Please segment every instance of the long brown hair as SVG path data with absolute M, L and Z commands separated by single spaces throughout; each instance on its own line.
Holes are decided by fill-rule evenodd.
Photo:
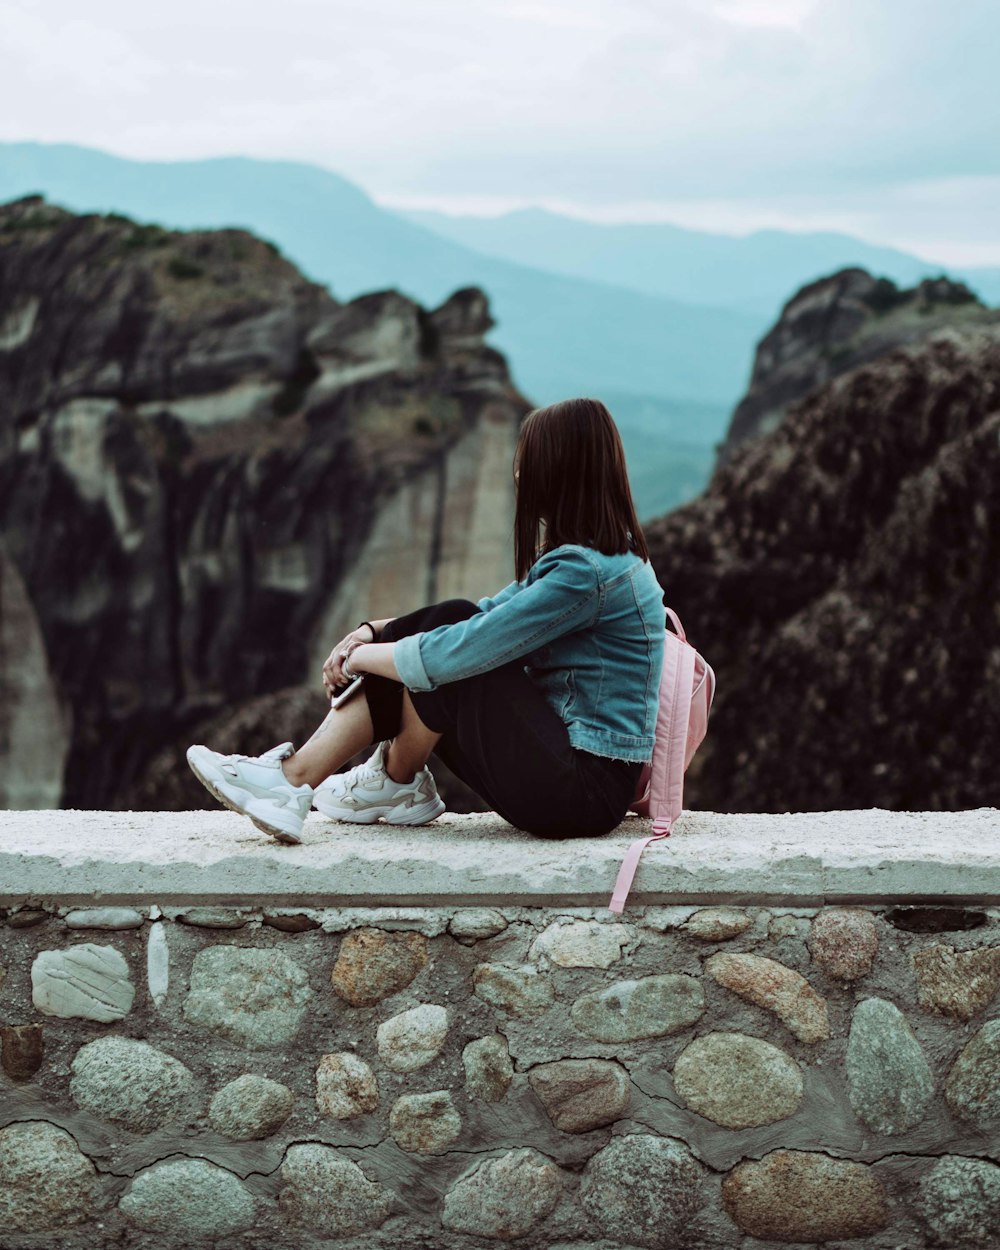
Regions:
M 621 438 L 610 412 L 601 401 L 590 398 L 573 398 L 530 411 L 521 424 L 514 459 L 514 470 L 517 486 L 514 540 L 516 579 L 522 581 L 533 563 L 543 554 L 564 543 L 587 545 L 608 554 L 621 554 L 632 548 L 644 561 L 650 558 L 632 497 Z M 539 532 L 544 519 L 545 543 L 539 547 Z

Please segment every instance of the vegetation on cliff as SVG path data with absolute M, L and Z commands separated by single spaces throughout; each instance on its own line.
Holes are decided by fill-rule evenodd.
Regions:
M 871 807 L 937 810 L 1000 804 L 996 762 L 1000 749 L 1000 492 L 1000 316 L 966 299 L 933 302 L 933 327 L 910 343 L 890 347 L 830 380 L 816 379 L 770 431 L 738 441 L 700 498 L 647 526 L 653 561 L 667 598 L 718 673 L 720 687 L 709 735 L 692 768 L 687 805 L 721 811 L 805 811 Z M 812 306 L 836 307 L 845 287 L 873 289 L 853 271 L 807 293 Z M 774 327 L 772 343 L 803 333 L 798 296 L 785 309 L 794 324 Z M 873 317 L 922 316 L 909 298 Z M 812 343 L 814 359 L 829 338 Z

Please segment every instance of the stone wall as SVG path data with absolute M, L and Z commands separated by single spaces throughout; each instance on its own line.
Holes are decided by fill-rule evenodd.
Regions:
M 624 915 L 606 908 L 618 858 L 646 823 L 630 819 L 609 839 L 535 840 L 491 816 L 447 816 L 425 829 L 353 828 L 310 818 L 303 847 L 280 847 L 228 812 L 154 816 L 60 812 L 0 813 L 0 1248 L 144 1246 L 470 1248 L 510 1241 L 521 1247 L 711 1249 L 848 1243 L 879 1249 L 1000 1244 L 1000 947 L 994 851 L 1000 812 L 826 813 L 812 817 L 684 815 L 670 841 L 647 849 Z M 373 905 L 371 896 L 402 872 L 410 887 Z M 807 879 L 829 899 L 802 903 Z M 755 837 L 759 881 L 746 861 Z

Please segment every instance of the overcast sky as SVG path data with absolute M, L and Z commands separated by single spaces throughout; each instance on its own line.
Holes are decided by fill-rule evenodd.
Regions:
M 0 0 L 0 139 L 75 142 L 146 160 L 236 154 L 309 160 L 351 178 L 382 203 L 481 212 L 535 204 L 600 219 L 665 220 L 739 234 L 760 226 L 840 229 L 950 263 L 1000 263 L 1000 106 L 998 92 L 999 0 L 508 0 L 280 0 L 174 0 L 167 6 L 124 0 Z

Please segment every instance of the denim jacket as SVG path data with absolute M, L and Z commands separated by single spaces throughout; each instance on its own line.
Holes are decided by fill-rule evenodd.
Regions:
M 495 595 L 478 600 L 479 612 L 466 620 L 399 638 L 394 645 L 393 660 L 404 685 L 413 691 L 429 691 L 444 683 L 476 675 L 523 656 L 524 667 L 566 725 L 571 746 L 596 754 L 631 761 L 650 761 L 653 749 L 666 624 L 664 593 L 650 565 L 633 551 L 610 556 L 583 544 L 562 544 L 537 559 L 522 582 L 512 582 Z

